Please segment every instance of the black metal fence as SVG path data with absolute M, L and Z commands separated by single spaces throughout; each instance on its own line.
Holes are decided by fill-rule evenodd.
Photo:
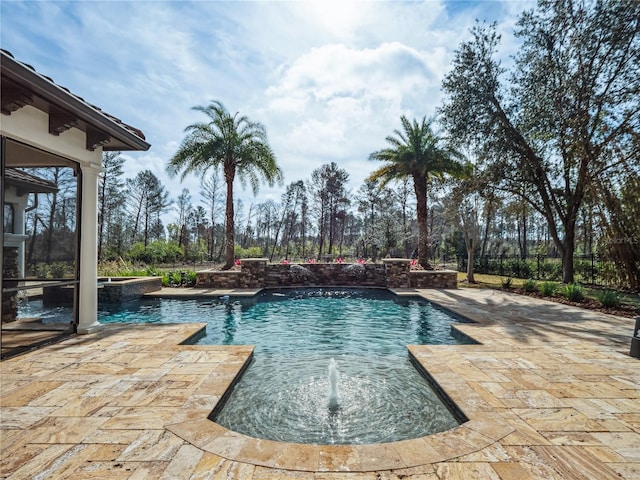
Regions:
M 487 274 L 518 278 L 557 281 L 562 281 L 562 259 L 558 257 L 552 257 L 539 255 L 522 259 L 518 256 L 500 255 L 502 256 L 484 256 L 476 258 L 474 264 L 475 273 Z M 574 273 L 575 281 L 583 284 L 613 288 L 629 288 L 628 278 L 614 262 L 595 254 L 574 256 Z M 457 270 L 465 273 L 467 269 L 467 256 L 457 256 Z

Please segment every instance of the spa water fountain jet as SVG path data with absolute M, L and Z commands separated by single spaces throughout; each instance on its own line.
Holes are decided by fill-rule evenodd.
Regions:
M 335 413 L 339 408 L 339 399 L 338 388 L 339 374 L 336 362 L 334 358 L 331 358 L 329 362 L 328 371 L 329 387 L 328 408 L 330 412 Z

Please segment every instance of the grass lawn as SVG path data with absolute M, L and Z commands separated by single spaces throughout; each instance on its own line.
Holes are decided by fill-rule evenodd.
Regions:
M 502 281 L 507 278 L 503 276 L 482 274 L 474 274 L 477 284 L 469 284 L 466 280 L 466 273 L 462 272 L 458 272 L 458 283 L 460 287 L 473 288 L 484 288 L 503 289 L 502 285 Z M 640 310 L 640 294 L 624 292 L 619 292 L 620 303 Z M 587 299 L 597 300 L 599 295 L 603 290 L 584 286 L 584 292 Z M 512 278 L 511 288 L 522 288 L 524 279 Z M 563 285 L 559 283 L 558 293 L 563 292 Z

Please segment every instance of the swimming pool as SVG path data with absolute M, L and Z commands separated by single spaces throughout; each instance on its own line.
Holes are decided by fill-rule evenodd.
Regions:
M 213 300 L 145 300 L 100 313 L 99 318 L 102 323 L 121 322 L 145 322 L 207 321 L 207 334 L 195 343 L 202 344 L 256 344 L 254 360 L 222 407 L 213 412 L 211 418 L 229 429 L 255 437 L 297 443 L 336 444 L 369 444 L 413 438 L 450 429 L 460 423 L 410 361 L 405 346 L 409 344 L 462 344 L 474 341 L 452 334 L 451 323 L 457 320 L 418 297 L 403 298 L 383 289 L 302 289 L 298 290 L 265 291 L 250 299 L 220 298 Z

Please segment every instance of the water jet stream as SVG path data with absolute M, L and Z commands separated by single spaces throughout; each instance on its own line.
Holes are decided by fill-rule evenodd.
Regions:
M 338 389 L 339 374 L 336 362 L 334 358 L 330 358 L 328 369 L 329 389 L 329 394 L 328 407 L 330 412 L 335 412 L 339 409 L 339 405 L 338 400 L 339 400 Z

